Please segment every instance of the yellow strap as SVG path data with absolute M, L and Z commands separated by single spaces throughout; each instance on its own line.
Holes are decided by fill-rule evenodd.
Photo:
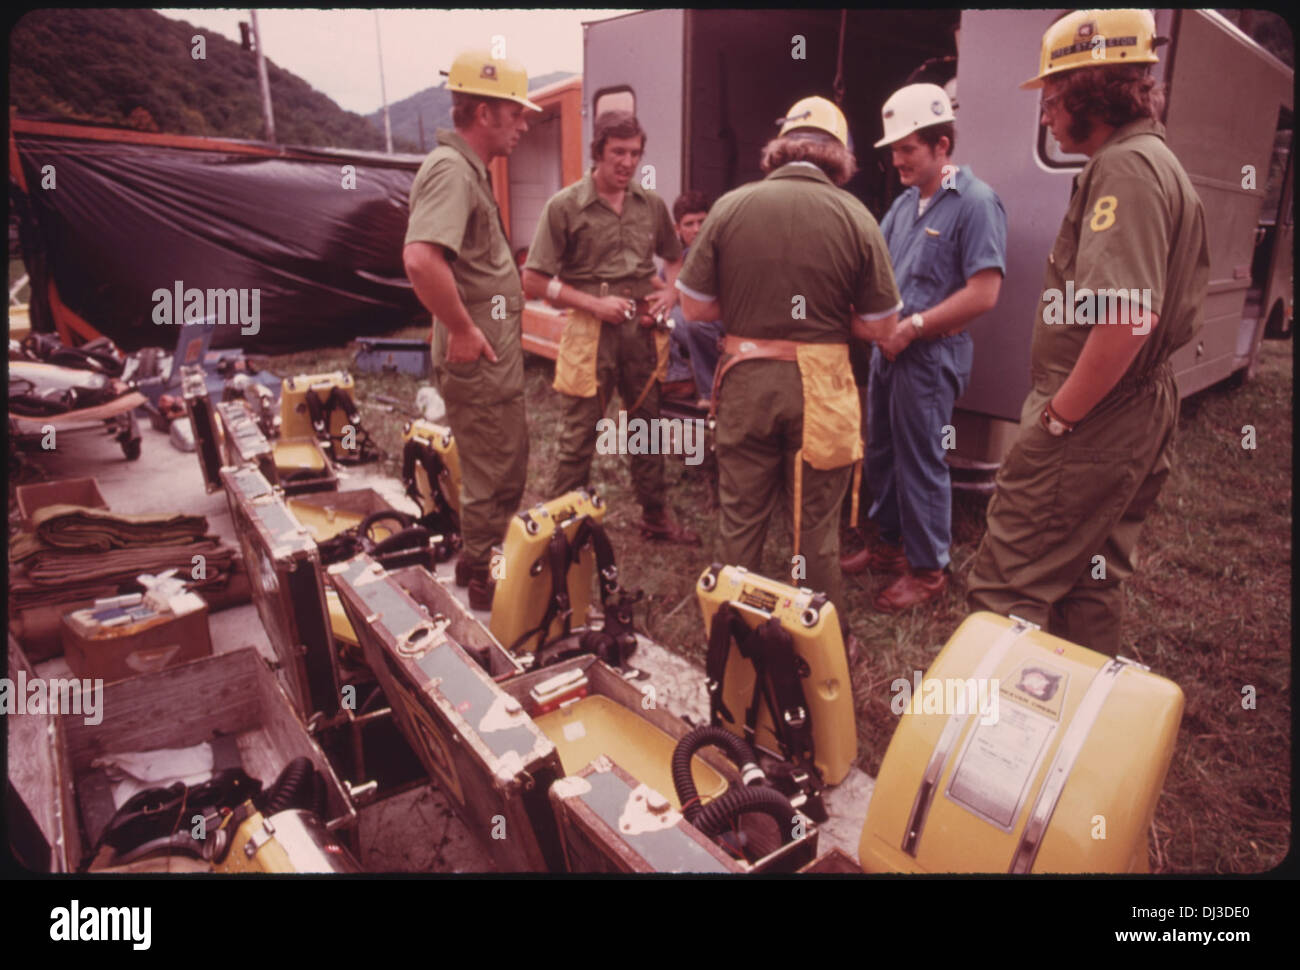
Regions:
M 799 556 L 801 527 L 802 483 L 802 476 L 803 452 L 801 448 L 794 457 L 793 492 L 793 556 Z

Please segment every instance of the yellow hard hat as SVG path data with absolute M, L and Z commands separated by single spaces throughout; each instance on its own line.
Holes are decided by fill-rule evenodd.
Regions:
M 849 146 L 848 124 L 842 111 L 832 102 L 820 96 L 811 96 L 796 102 L 779 122 L 782 126 L 778 135 L 784 136 L 795 130 L 807 128 L 817 129 L 828 133 L 837 139 L 845 148 Z
M 482 51 L 468 51 L 457 56 L 449 72 L 445 72 L 448 78 L 447 90 L 513 101 L 535 111 L 543 111 L 542 107 L 527 99 L 528 81 L 526 70 L 513 61 L 494 58 Z
M 1051 25 L 1043 35 L 1039 73 L 1021 84 L 1020 89 L 1041 88 L 1046 77 L 1085 67 L 1124 64 L 1157 63 L 1158 59 L 1154 49 L 1166 40 L 1156 37 L 1155 19 L 1149 9 L 1098 9 L 1074 11 Z

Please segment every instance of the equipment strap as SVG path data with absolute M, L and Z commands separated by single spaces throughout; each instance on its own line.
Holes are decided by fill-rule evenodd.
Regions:
M 722 727 L 722 718 L 734 725 L 738 721 L 727 708 L 723 699 L 725 668 L 733 639 L 742 657 L 751 663 L 755 671 L 754 690 L 745 712 L 745 737 L 752 745 L 755 741 L 760 705 L 765 701 L 770 712 L 775 736 L 783 753 L 821 779 L 813 764 L 814 746 L 811 712 L 806 703 L 801 680 L 810 674 L 809 665 L 796 653 L 792 638 L 777 618 L 771 617 L 753 629 L 748 627 L 730 603 L 722 603 L 711 622 L 706 667 L 711 723 Z

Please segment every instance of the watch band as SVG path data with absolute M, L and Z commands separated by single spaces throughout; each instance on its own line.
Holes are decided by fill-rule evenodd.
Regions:
M 924 320 L 922 314 L 918 313 L 913 313 L 909 319 L 909 321 L 916 331 L 916 337 L 923 337 L 923 324 Z

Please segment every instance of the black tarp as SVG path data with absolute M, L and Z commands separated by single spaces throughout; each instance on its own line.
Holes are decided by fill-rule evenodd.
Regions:
M 259 327 L 219 326 L 212 345 L 269 353 L 344 343 L 356 336 L 381 334 L 426 317 L 404 274 L 401 255 L 407 220 L 409 190 L 421 160 L 416 157 L 284 149 L 269 158 L 266 146 L 204 141 L 200 149 L 176 147 L 160 137 L 149 143 L 92 138 L 65 133 L 73 126 L 58 125 L 59 136 L 31 131 L 16 125 L 13 134 L 27 187 L 25 196 L 10 176 L 11 201 L 20 223 L 24 258 L 33 279 L 33 324 L 39 329 L 53 328 L 44 299 L 47 278 L 53 278 L 61 301 L 126 350 L 175 344 L 176 333 L 155 322 L 155 292 L 162 289 L 243 290 L 251 308 L 251 290 L 258 289 Z M 41 188 L 46 166 L 53 166 L 55 188 Z M 355 168 L 355 188 L 345 188 L 345 165 Z

